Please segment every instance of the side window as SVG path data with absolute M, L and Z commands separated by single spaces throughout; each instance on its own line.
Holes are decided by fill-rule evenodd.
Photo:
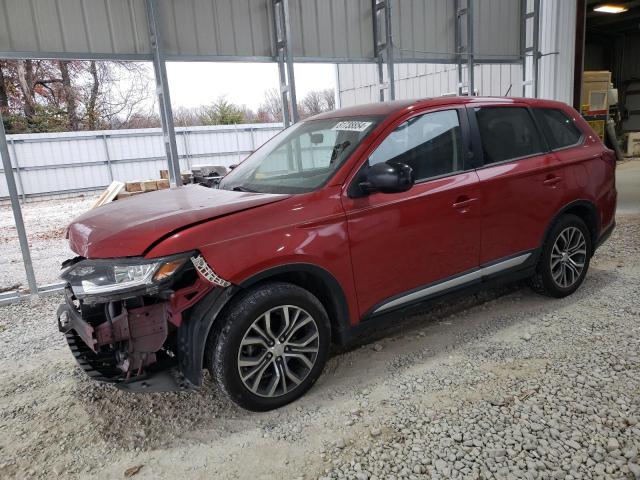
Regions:
M 475 108 L 476 116 L 481 138 L 485 165 L 536 154 L 543 151 L 541 140 L 533 120 L 527 109 L 518 107 L 487 107 L 485 108 Z
M 558 149 L 573 145 L 579 142 L 582 136 L 582 132 L 566 114 L 560 110 L 556 109 L 550 109 L 536 108 L 533 110 L 536 118 L 544 131 L 547 138 L 552 149 Z
M 463 148 L 459 118 L 456 109 L 429 113 L 409 119 L 396 128 L 377 148 L 368 159 L 370 165 L 383 162 L 394 163 L 404 163 L 412 167 L 416 181 L 463 170 Z

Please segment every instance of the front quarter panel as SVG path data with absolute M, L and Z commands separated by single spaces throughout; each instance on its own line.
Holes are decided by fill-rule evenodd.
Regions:
M 315 265 L 329 272 L 339 283 L 346 296 L 351 323 L 358 318 L 355 296 L 349 249 L 345 215 L 341 204 L 339 187 L 326 187 L 319 191 L 292 197 L 283 201 L 234 214 L 188 228 L 165 239 L 148 252 L 147 257 L 158 257 L 170 252 L 198 250 L 218 275 L 235 285 L 241 284 L 255 275 L 276 267 L 300 263 Z

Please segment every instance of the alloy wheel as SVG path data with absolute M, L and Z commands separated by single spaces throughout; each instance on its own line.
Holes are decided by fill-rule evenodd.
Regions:
M 577 282 L 583 272 L 587 258 L 587 244 L 583 232 L 577 227 L 572 226 L 566 228 L 560 232 L 556 239 L 551 252 L 550 264 L 553 281 L 561 288 L 569 288 Z
M 246 388 L 256 395 L 264 397 L 278 397 L 286 394 L 295 389 L 308 375 L 315 364 L 318 355 L 320 338 L 317 324 L 314 318 L 302 308 L 291 305 L 282 305 L 271 309 L 259 316 L 247 330 L 240 344 L 238 355 L 238 370 L 242 381 Z

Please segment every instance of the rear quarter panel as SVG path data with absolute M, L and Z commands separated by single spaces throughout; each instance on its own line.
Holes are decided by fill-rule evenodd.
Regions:
M 614 152 L 605 146 L 586 121 L 571 108 L 566 107 L 565 112 L 572 117 L 581 130 L 585 133 L 585 139 L 582 146 L 556 151 L 556 155 L 564 163 L 574 179 L 575 191 L 571 192 L 572 196 L 586 199 L 595 204 L 598 215 L 600 232 L 605 230 L 612 225 L 615 220 L 615 213 L 617 201 L 617 193 L 615 185 L 615 176 L 616 160 Z

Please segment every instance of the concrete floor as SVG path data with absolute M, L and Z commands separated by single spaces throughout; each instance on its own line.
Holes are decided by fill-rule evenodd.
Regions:
M 616 185 L 618 193 L 618 200 L 617 209 L 619 213 L 636 212 L 640 211 L 640 158 L 635 158 L 618 164 L 616 172 Z

